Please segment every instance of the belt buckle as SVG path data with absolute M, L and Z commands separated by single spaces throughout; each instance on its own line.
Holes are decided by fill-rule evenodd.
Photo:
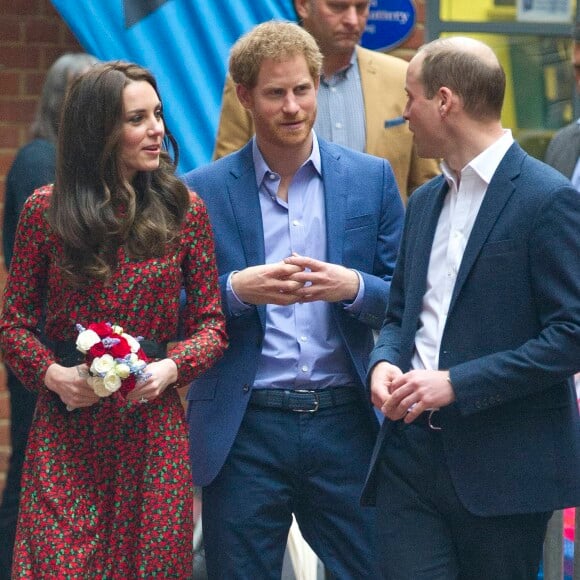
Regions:
M 310 394 L 314 395 L 315 401 L 314 408 L 310 409 L 293 409 L 294 412 L 303 413 L 314 413 L 318 411 L 320 405 L 320 401 L 318 393 L 314 390 L 297 389 L 293 392 L 301 394 Z
M 439 409 L 436 408 L 434 409 L 429 410 L 428 423 L 429 428 L 436 431 L 442 430 L 442 427 L 433 423 L 432 420 L 435 413 L 439 412 Z

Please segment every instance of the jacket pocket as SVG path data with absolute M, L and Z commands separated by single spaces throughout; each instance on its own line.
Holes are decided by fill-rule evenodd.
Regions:
M 214 400 L 218 379 L 217 375 L 212 377 L 202 378 L 194 380 L 191 384 L 186 395 L 186 401 Z
M 372 214 L 364 214 L 366 215 L 357 216 L 346 219 L 345 224 L 345 231 L 357 229 L 374 225 L 376 221 L 376 217 Z
M 511 239 L 505 239 L 507 240 L 502 240 L 488 243 L 482 246 L 480 253 L 480 258 L 495 256 L 508 253 L 513 252 L 517 249 L 517 244 L 515 240 Z

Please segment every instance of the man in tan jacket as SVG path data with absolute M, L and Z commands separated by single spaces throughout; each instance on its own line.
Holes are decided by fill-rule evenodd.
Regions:
M 406 101 L 404 87 L 407 64 L 404 60 L 358 46 L 369 14 L 369 0 L 294 0 L 294 6 L 302 25 L 316 40 L 324 56 L 323 72 L 318 97 L 318 113 L 315 127 L 316 133 L 328 140 L 387 159 L 391 163 L 403 201 L 420 185 L 440 172 L 436 160 L 418 158 L 416 153 L 412 134 L 402 116 Z M 214 154 L 216 159 L 239 149 L 254 135 L 253 121 L 247 111 L 240 105 L 233 81 L 228 77 L 225 84 L 220 121 Z

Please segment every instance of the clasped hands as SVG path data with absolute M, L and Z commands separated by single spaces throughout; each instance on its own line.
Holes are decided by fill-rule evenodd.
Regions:
M 287 305 L 318 301 L 336 302 L 352 300 L 356 297 L 359 287 L 359 280 L 356 272 L 340 265 L 325 262 L 293 253 L 291 256 L 280 262 L 246 268 L 235 273 L 231 279 L 232 288 L 240 300 L 248 304 L 268 304 Z
M 371 376 L 371 398 L 374 406 L 391 420 L 398 420 L 402 419 L 407 423 L 411 423 L 422 413 L 428 410 L 441 408 L 450 404 L 455 400 L 455 394 L 449 379 L 449 371 L 419 370 L 414 370 L 404 373 L 398 367 L 387 362 L 380 362 L 373 369 Z
M 87 380 L 89 376 L 89 370 L 87 364 L 81 364 L 75 367 L 65 367 L 54 362 L 48 368 L 44 380 L 47 388 L 58 395 L 69 411 L 90 406 L 98 402 L 100 398 L 96 395 L 92 387 Z M 150 362 L 145 369 L 145 379 L 137 381 L 136 387 L 127 394 L 127 400 L 134 402 L 143 400 L 150 401 L 156 398 L 169 386 L 175 383 L 178 378 L 177 364 L 171 359 L 167 358 L 161 360 Z

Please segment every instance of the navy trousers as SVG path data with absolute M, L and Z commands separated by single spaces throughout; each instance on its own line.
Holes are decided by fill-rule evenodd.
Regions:
M 496 517 L 481 517 L 473 515 L 464 508 L 456 494 L 445 460 L 440 432 L 431 430 L 428 426 L 405 425 L 401 422 L 388 434 L 383 448 L 379 466 L 377 494 L 377 525 L 381 578 L 391 580 L 536 580 L 547 523 L 551 514 L 546 512 Z
M 333 576 L 342 580 L 367 578 L 376 580 L 378 573 L 375 562 L 375 508 L 361 507 L 359 501 L 375 438 L 375 430 L 367 407 L 357 402 L 309 413 L 249 406 L 237 437 L 226 463 L 214 481 L 203 489 L 203 531 L 208 575 L 210 579 L 279 580 L 292 513 L 296 518 L 303 536 Z

